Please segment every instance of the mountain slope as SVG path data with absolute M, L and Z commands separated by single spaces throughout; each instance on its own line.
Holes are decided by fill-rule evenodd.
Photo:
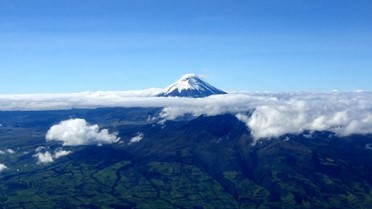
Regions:
M 223 91 L 216 88 L 204 81 L 198 76 L 194 74 L 187 74 L 183 76 L 179 79 L 179 80 L 168 87 L 162 92 L 156 96 L 165 97 L 191 97 L 195 98 L 206 97 L 211 95 L 220 94 L 225 94 L 227 93 Z
M 0 162 L 10 167 L 0 174 L 0 208 L 195 208 L 199 209 L 216 208 L 371 208 L 372 204 L 372 151 L 366 148 L 366 144 L 372 144 L 372 135 L 357 135 L 340 138 L 330 132 L 318 132 L 284 136 L 274 139 L 261 141 L 253 147 L 251 137 L 245 125 L 233 115 L 202 116 L 188 120 L 167 121 L 163 125 L 149 121 L 147 117 L 159 114 L 160 109 L 152 108 L 102 108 L 93 110 L 80 110 L 33 112 L 0 112 L 0 123 L 4 124 L 0 129 L 0 141 L 1 149 L 12 148 L 16 152 L 11 155 L 0 155 Z M 48 146 L 51 152 L 61 145 L 57 143 L 45 142 L 45 131 L 63 117 L 69 118 L 69 114 L 82 117 L 88 121 L 97 122 L 100 126 L 118 132 L 121 139 L 121 143 L 99 146 L 62 147 L 73 153 L 47 164 L 36 164 L 34 149 L 40 146 Z M 128 143 L 138 133 L 143 133 L 143 139 L 135 143 Z

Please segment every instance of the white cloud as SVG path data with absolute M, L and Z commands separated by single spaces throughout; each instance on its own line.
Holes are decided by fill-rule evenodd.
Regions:
M 0 164 L 0 173 L 3 171 L 8 169 L 8 167 L 6 165 L 2 164 Z
M 40 146 L 36 148 L 35 151 L 36 152 L 41 152 L 41 151 L 49 149 L 49 147 Z
M 60 148 L 56 150 L 55 151 L 53 157 L 53 158 L 57 159 L 61 157 L 66 156 L 72 153 L 71 151 L 67 151 Z
M 372 106 L 368 100 L 372 98 L 370 94 L 362 96 L 356 93 L 348 93 L 350 94 L 322 95 L 293 95 L 287 99 L 271 104 L 263 104 L 256 107 L 251 117 L 247 117 L 243 118 L 239 115 L 236 117 L 247 124 L 251 131 L 252 136 L 257 139 L 277 137 L 288 133 L 293 134 L 299 134 L 306 130 L 311 131 L 330 131 L 340 136 L 345 136 L 353 134 L 363 134 L 372 133 Z
M 174 98 L 170 97 L 162 98 L 152 96 L 159 92 L 159 88 L 143 91 L 109 92 L 87 92 L 72 94 L 7 95 L 0 95 L 0 110 L 36 110 L 82 108 L 113 107 L 155 107 L 164 108 L 159 117 L 165 120 L 172 120 L 187 114 L 198 116 L 203 114 L 209 116 L 227 113 L 231 113 L 237 116 L 241 121 L 245 122 L 255 140 L 276 137 L 288 133 L 295 134 L 300 133 L 305 130 L 314 131 L 331 131 L 340 136 L 346 136 L 352 134 L 361 134 L 372 133 L 372 92 L 359 91 L 355 92 L 343 92 L 335 91 L 327 93 L 307 93 L 295 92 L 273 93 L 257 93 L 237 92 L 224 95 L 216 95 L 205 98 Z M 47 140 L 60 140 L 66 145 L 109 143 L 117 141 L 116 134 L 109 134 L 107 130 L 100 131 L 98 126 L 86 124 L 85 120 L 81 119 L 77 121 L 62 122 L 48 130 Z
M 161 92 L 162 89 L 153 88 L 151 89 L 127 91 L 100 91 L 92 92 L 70 93 L 48 94 L 0 94 L 0 110 L 4 111 L 21 110 L 55 110 L 77 108 L 90 108 L 105 107 L 118 106 L 125 105 L 126 101 L 130 107 L 133 102 L 138 100 L 142 101 Z
M 138 133 L 137 135 L 132 137 L 129 142 L 128 144 L 130 145 L 131 144 L 136 143 L 142 140 L 144 136 L 144 134 L 142 133 Z
M 62 141 L 64 146 L 76 146 L 81 145 L 102 144 L 109 144 L 117 142 L 121 139 L 117 137 L 117 133 L 110 134 L 107 129 L 100 130 L 98 125 L 91 125 L 86 122 L 85 119 L 70 119 L 68 120 L 62 121 L 58 124 L 51 127 L 48 131 L 46 135 L 46 141 Z
M 38 159 L 38 164 L 47 164 L 53 162 L 54 162 L 54 160 L 51 153 L 48 151 L 43 152 L 45 153 L 39 152 L 35 153 L 37 154 L 32 155 Z
M 63 148 L 57 148 L 54 152 L 54 154 L 53 154 L 47 150 L 50 148 L 40 146 L 35 149 L 35 153 L 33 156 L 38 160 L 37 164 L 46 164 L 54 162 L 54 160 L 70 154 L 72 153 L 71 151 L 67 151 L 62 149 Z
M 15 152 L 15 151 L 11 149 L 7 149 L 5 150 L 0 150 L 0 154 L 3 155 L 10 154 L 14 154 Z

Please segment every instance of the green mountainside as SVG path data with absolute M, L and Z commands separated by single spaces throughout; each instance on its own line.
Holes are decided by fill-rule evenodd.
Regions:
M 304 133 L 300 135 L 289 135 L 269 140 L 263 140 L 253 146 L 249 131 L 244 124 L 231 115 L 222 115 L 210 117 L 201 116 L 196 118 L 186 117 L 182 120 L 168 121 L 163 124 L 151 119 L 159 114 L 162 109 L 152 108 L 103 108 L 91 110 L 71 110 L 28 112 L 0 112 L 0 150 L 11 149 L 16 153 L 0 155 L 0 163 L 7 165 L 8 169 L 0 173 L 0 204 L 2 208 L 169 208 L 186 208 L 195 209 L 220 208 L 372 208 L 372 150 L 367 148 L 372 142 L 372 135 L 356 135 L 340 138 L 331 133 L 326 132 Z M 45 142 L 45 134 L 51 126 L 69 118 L 84 118 L 90 123 L 120 134 L 121 141 L 110 145 L 62 147 L 72 153 L 47 164 L 38 164 L 34 156 L 36 147 L 43 146 L 52 151 L 61 146 L 59 142 Z M 144 137 L 140 142 L 130 144 L 129 140 L 138 133 L 143 133 Z

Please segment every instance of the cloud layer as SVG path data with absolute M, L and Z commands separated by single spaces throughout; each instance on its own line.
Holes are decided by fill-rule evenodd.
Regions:
M 269 138 L 277 137 L 286 134 L 299 134 L 305 131 L 330 131 L 340 136 L 347 136 L 353 134 L 363 134 L 372 133 L 372 115 L 370 110 L 355 110 L 354 107 L 346 108 L 335 108 L 335 106 L 330 106 L 330 104 L 314 104 L 302 101 L 290 101 L 290 102 L 278 105 L 265 105 L 256 107 L 254 111 L 250 117 L 241 114 L 237 114 L 237 118 L 246 123 L 249 128 L 254 139 Z
M 46 141 L 61 141 L 63 144 L 63 146 L 76 146 L 81 145 L 102 144 L 109 144 L 113 143 L 118 142 L 120 138 L 118 138 L 116 133 L 110 134 L 107 129 L 100 130 L 98 125 L 91 125 L 86 122 L 85 119 L 81 119 L 71 119 L 62 121 L 58 124 L 51 127 L 48 131 L 46 135 Z
M 331 131 L 340 136 L 346 136 L 352 134 L 361 134 L 372 133 L 372 92 L 346 92 L 312 93 L 289 92 L 281 93 L 232 93 L 225 95 L 217 95 L 204 98 L 174 98 L 170 97 L 162 98 L 152 96 L 159 92 L 158 88 L 144 91 L 110 92 L 86 92 L 73 94 L 11 95 L 0 95 L 0 110 L 39 110 L 106 107 L 158 107 L 163 109 L 159 117 L 164 120 L 172 120 L 187 114 L 198 116 L 203 114 L 209 116 L 228 113 L 236 115 L 238 119 L 245 122 L 255 140 L 277 137 L 287 133 L 296 134 L 305 131 Z M 75 145 L 107 143 L 112 143 L 118 140 L 116 134 L 111 134 L 105 129 L 100 131 L 98 125 L 88 125 L 84 119 L 72 119 L 51 127 L 47 134 L 47 140 L 53 140 L 62 141 L 64 145 Z

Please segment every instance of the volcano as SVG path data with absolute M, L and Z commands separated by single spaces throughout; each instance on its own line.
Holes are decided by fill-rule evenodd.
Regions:
M 163 89 L 165 90 L 156 96 L 163 97 L 185 97 L 200 98 L 218 94 L 225 94 L 227 93 L 215 87 L 204 81 L 201 77 L 194 74 L 187 74 L 183 76 L 177 81 L 165 89 Z

